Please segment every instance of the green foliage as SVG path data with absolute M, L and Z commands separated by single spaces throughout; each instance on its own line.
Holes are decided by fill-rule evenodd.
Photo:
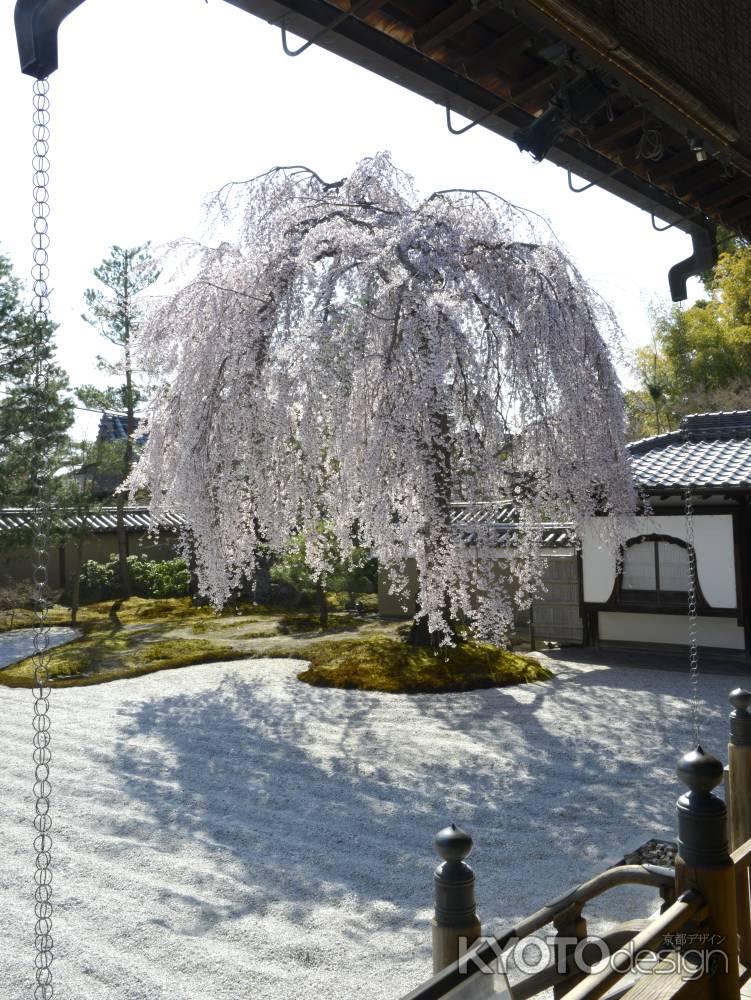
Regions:
M 639 388 L 628 393 L 626 399 L 629 434 L 632 439 L 673 429 L 686 413 L 751 408 L 751 249 L 743 240 L 732 240 L 713 271 L 703 277 L 709 297 L 684 310 L 679 304 L 652 310 L 653 345 L 635 351 L 633 366 Z
M 115 345 L 124 347 L 128 345 L 133 332 L 141 317 L 143 311 L 137 297 L 157 281 L 160 273 L 151 255 L 150 243 L 126 249 L 114 244 L 110 249 L 109 255 L 92 273 L 106 290 L 88 288 L 84 296 L 88 312 L 82 317 L 90 324 L 99 328 L 102 335 Z
M 178 558 L 159 561 L 153 560 L 146 556 L 132 555 L 126 560 L 133 593 L 139 596 L 161 599 L 186 595 L 189 589 L 190 573 L 184 561 Z M 104 563 L 92 560 L 85 562 L 82 568 L 82 584 L 85 595 L 99 597 L 117 596 L 118 591 L 118 557 L 115 553 Z
M 53 469 L 67 462 L 69 445 L 67 432 L 73 421 L 73 403 L 67 396 L 68 382 L 65 372 L 54 363 L 54 342 L 55 326 L 50 321 L 37 329 L 30 308 L 23 303 L 20 281 L 14 277 L 9 260 L 0 254 L 0 506 L 24 506 L 32 497 L 30 472 L 42 457 L 48 469 Z M 49 378 L 46 387 L 34 388 L 35 354 L 48 366 Z M 40 456 L 33 440 L 37 419 L 45 431 L 44 455 Z M 23 540 L 3 532 L 3 543 L 16 545 Z
M 364 548 L 355 547 L 351 561 L 342 559 L 336 542 L 332 535 L 324 530 L 327 560 L 330 566 L 322 581 L 327 592 L 347 594 L 352 601 L 358 594 L 372 594 L 377 586 L 377 565 Z M 306 561 L 305 543 L 300 535 L 291 540 L 282 556 L 273 563 L 270 571 L 273 584 L 283 592 L 291 588 L 300 603 L 311 601 L 316 590 L 316 578 Z
M 109 255 L 93 272 L 102 287 L 87 289 L 84 294 L 87 310 L 83 315 L 84 320 L 99 330 L 103 337 L 122 351 L 122 358 L 114 365 L 99 355 L 97 362 L 99 369 L 108 375 L 117 377 L 117 383 L 106 388 L 84 385 L 78 388 L 77 395 L 84 405 L 94 408 L 126 413 L 129 425 L 133 425 L 134 412 L 147 398 L 148 394 L 144 386 L 139 384 L 132 364 L 131 347 L 132 336 L 137 330 L 143 314 L 143 293 L 158 280 L 159 272 L 151 254 L 150 244 L 129 248 L 112 245 Z M 126 446 L 120 446 L 120 468 L 123 475 L 127 474 L 132 456 Z
M 86 405 L 125 411 L 127 435 L 122 448 L 119 475 L 110 478 L 110 488 L 114 491 L 131 472 L 134 458 L 133 434 L 136 428 L 135 410 L 147 397 L 148 393 L 133 365 L 132 339 L 142 318 L 143 306 L 142 293 L 157 281 L 159 274 L 148 243 L 134 248 L 111 247 L 110 253 L 93 272 L 102 287 L 87 290 L 84 295 L 87 309 L 82 318 L 98 329 L 103 337 L 120 349 L 122 356 L 115 365 L 100 356 L 96 361 L 100 370 L 118 379 L 115 385 L 102 390 L 90 385 L 79 388 L 79 397 Z M 123 597 L 130 597 L 130 581 L 126 558 L 126 540 L 123 516 L 125 497 L 120 492 L 116 497 L 118 512 L 118 574 L 119 590 Z
M 300 680 L 316 686 L 410 694 L 453 692 L 546 680 L 552 677 L 552 673 L 535 659 L 519 655 L 485 643 L 463 643 L 436 654 L 428 650 L 411 646 L 403 641 L 383 636 L 371 636 L 360 638 L 316 643 L 299 655 L 309 659 L 311 666 L 298 675 Z
M 93 560 L 86 561 L 81 568 L 81 582 L 84 595 L 89 596 L 95 596 L 100 598 L 114 594 L 115 588 L 115 577 L 117 561 L 116 557 L 111 557 L 109 561 L 104 563 Z
M 158 599 L 188 595 L 190 583 L 190 572 L 184 561 L 178 557 L 170 560 L 155 561 L 146 557 L 130 556 L 128 562 L 134 593 Z

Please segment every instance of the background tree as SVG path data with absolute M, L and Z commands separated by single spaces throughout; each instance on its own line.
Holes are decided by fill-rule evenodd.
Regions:
M 357 595 L 363 593 L 372 593 L 376 585 L 375 568 L 366 551 L 356 544 L 349 559 L 343 559 L 334 535 L 323 524 L 319 530 L 327 545 L 326 557 L 329 570 L 323 574 L 316 574 L 309 565 L 303 535 L 294 535 L 288 542 L 283 552 L 273 563 L 270 570 L 271 580 L 277 587 L 286 585 L 292 588 L 296 596 L 310 595 L 314 597 L 319 618 L 320 628 L 325 629 L 328 624 L 328 593 L 347 593 L 350 606 L 354 606 Z
M 627 391 L 625 396 L 627 419 L 627 437 L 631 440 L 662 433 L 671 429 L 675 422 L 675 415 L 672 408 L 673 402 L 673 389 L 672 372 L 654 336 L 650 347 L 637 348 L 633 353 L 631 368 L 637 379 L 639 388 Z
M 100 356 L 97 360 L 99 369 L 122 380 L 115 386 L 102 390 L 90 385 L 83 386 L 76 392 L 85 405 L 125 414 L 127 436 L 122 446 L 121 481 L 129 476 L 134 460 L 134 431 L 136 427 L 136 411 L 146 400 L 147 392 L 134 367 L 132 350 L 133 338 L 141 321 L 143 305 L 142 293 L 157 281 L 159 273 L 150 250 L 150 243 L 131 248 L 112 246 L 109 256 L 92 272 L 104 288 L 88 289 L 85 293 L 86 311 L 82 317 L 99 331 L 104 337 L 121 351 L 118 362 L 112 363 Z M 124 521 L 125 493 L 120 491 L 116 495 L 119 580 L 121 597 L 130 597 L 131 588 L 127 565 L 127 538 Z
M 0 254 L 0 507 L 27 506 L 33 498 L 30 476 L 34 458 L 34 430 L 39 420 L 47 437 L 47 453 L 52 467 L 64 465 L 69 457 L 68 431 L 73 422 L 74 406 L 68 394 L 69 385 L 66 373 L 58 366 L 51 362 L 47 386 L 41 394 L 34 389 L 34 341 L 41 335 L 39 350 L 43 360 L 49 362 L 54 356 L 55 324 L 47 323 L 39 332 L 35 328 L 30 309 L 23 302 L 21 284 L 13 275 L 9 260 Z M 4 532 L 5 540 L 10 544 L 17 544 L 20 540 Z
M 72 542 L 73 557 L 68 580 L 69 591 L 67 596 L 70 602 L 72 624 L 76 624 L 81 595 L 81 582 L 86 542 L 91 538 L 91 518 L 102 509 L 102 501 L 97 492 L 96 483 L 97 466 L 90 462 L 90 447 L 81 443 L 79 448 L 77 468 L 59 480 L 57 499 L 59 506 L 65 517 L 64 525 L 60 528 L 61 542 Z M 67 581 L 60 581 L 65 587 Z
M 676 305 L 652 310 L 653 345 L 635 351 L 633 365 L 639 387 L 626 395 L 629 437 L 640 437 L 674 428 L 686 413 L 751 408 L 751 249 L 746 241 L 725 234 L 726 249 L 720 256 L 716 267 L 701 277 L 709 297 L 686 309 Z
M 423 199 L 384 153 L 359 163 L 348 178 L 329 184 L 308 168 L 278 168 L 250 182 L 225 188 L 215 202 L 232 238 L 203 249 L 193 279 L 150 318 L 138 339 L 142 364 L 161 379 L 148 414 L 149 439 L 130 483 L 149 489 L 155 522 L 168 511 L 183 514 L 190 528 L 202 590 L 221 605 L 245 575 L 253 577 L 256 550 L 263 543 L 280 554 L 293 536 L 304 539 L 307 564 L 319 580 L 332 568 L 320 524 L 325 522 L 345 560 L 353 553 L 352 527 L 393 580 L 414 556 L 419 576 L 419 617 L 429 640 L 451 641 L 454 623 L 464 617 L 477 635 L 499 638 L 512 622 L 512 599 L 496 579 L 497 537 L 478 529 L 472 545 L 451 525 L 451 501 L 514 498 L 521 512 L 508 582 L 525 604 L 540 584 L 543 519 L 579 520 L 604 506 L 616 512 L 633 509 L 635 499 L 623 437 L 623 399 L 607 346 L 618 334 L 611 312 L 595 297 L 561 247 L 537 233 L 533 220 L 492 193 L 442 190 Z

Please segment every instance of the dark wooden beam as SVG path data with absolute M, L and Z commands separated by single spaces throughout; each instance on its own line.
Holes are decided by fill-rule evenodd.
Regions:
M 467 0 L 457 0 L 419 29 L 414 34 L 414 45 L 421 51 L 431 50 L 446 41 L 498 6 L 496 0 L 488 0 L 473 7 Z
M 556 65 L 548 64 L 526 77 L 519 80 L 511 86 L 509 94 L 511 100 L 517 102 L 527 97 L 536 91 L 557 81 L 561 76 L 561 70 Z
M 732 201 L 738 197 L 751 192 L 751 178 L 744 175 L 726 184 L 710 197 L 702 200 L 702 207 L 712 210 L 720 207 Z
M 725 165 L 716 160 L 698 165 L 696 169 L 680 177 L 673 182 L 673 188 L 676 195 L 681 198 L 695 193 L 708 184 L 721 180 L 725 171 Z
M 689 149 L 687 149 L 667 159 L 649 166 L 649 175 L 652 180 L 657 183 L 661 183 L 680 173 L 685 171 L 696 165 L 697 162 L 695 152 Z
M 476 77 L 500 67 L 503 61 L 514 55 L 523 49 L 534 35 L 534 30 L 522 24 L 518 24 L 480 51 L 464 61 L 466 72 L 471 77 Z
M 733 225 L 747 219 L 751 214 L 751 198 L 747 198 L 744 202 L 722 213 L 722 217 L 729 225 Z
M 368 0 L 364 4 L 362 8 L 357 7 L 355 3 L 351 3 L 351 12 L 352 16 L 365 17 L 370 13 L 381 8 L 388 0 Z
M 588 140 L 594 147 L 608 146 L 615 140 L 640 128 L 644 119 L 644 111 L 640 108 L 634 108 L 611 121 L 587 133 Z

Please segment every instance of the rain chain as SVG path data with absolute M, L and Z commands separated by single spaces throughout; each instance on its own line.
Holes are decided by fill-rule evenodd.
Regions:
M 45 344 L 45 329 L 49 321 L 48 255 L 49 175 L 49 81 L 45 78 L 34 81 L 33 96 L 33 264 L 32 273 L 34 336 L 33 346 L 35 422 L 33 438 L 32 484 L 35 502 L 32 523 L 33 586 L 35 591 L 33 633 L 34 646 L 33 659 L 34 673 L 33 758 L 35 766 L 33 792 L 35 803 L 33 824 L 35 829 L 34 848 L 36 858 L 34 875 L 35 925 L 35 1000 L 52 1000 L 54 993 L 52 977 L 53 946 L 52 929 L 52 896 L 50 786 L 51 738 L 49 708 L 49 627 L 47 619 L 48 607 L 48 541 L 50 518 L 48 490 L 49 478 L 48 430 L 45 419 L 49 380 L 49 359 Z

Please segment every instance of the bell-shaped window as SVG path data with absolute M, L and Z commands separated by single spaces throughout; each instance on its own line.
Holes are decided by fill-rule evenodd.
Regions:
M 620 602 L 624 604 L 646 604 L 658 607 L 685 606 L 691 579 L 690 572 L 689 552 L 686 543 L 679 539 L 661 537 L 645 537 L 632 540 L 624 546 L 620 585 Z

